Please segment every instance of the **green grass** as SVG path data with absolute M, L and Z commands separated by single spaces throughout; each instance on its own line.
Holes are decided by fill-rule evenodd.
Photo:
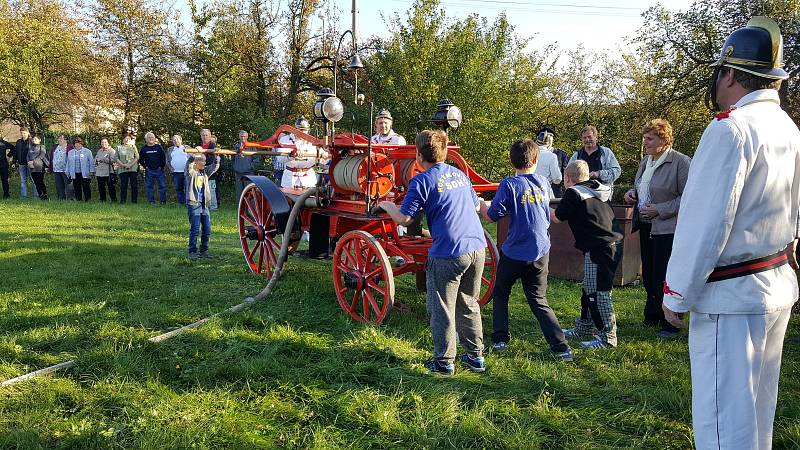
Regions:
M 185 258 L 187 229 L 185 211 L 177 206 L 79 204 L 74 202 L 0 201 L 0 380 L 76 357 L 76 368 L 0 390 L 0 448 L 484 448 L 609 449 L 622 448 L 691 449 L 690 385 L 686 339 L 664 342 L 640 325 L 642 289 L 625 287 L 614 292 L 620 331 L 620 348 L 610 351 L 580 352 L 574 364 L 555 363 L 519 290 L 514 291 L 511 308 L 513 341 L 507 354 L 487 357 L 488 372 L 482 376 L 462 370 L 448 380 L 427 375 L 421 364 L 429 355 L 431 342 L 422 295 L 416 292 L 412 275 L 398 278 L 396 297 L 412 306 L 409 314 L 394 314 L 380 327 L 356 324 L 339 308 L 333 292 L 329 263 L 292 260 L 272 296 L 241 314 L 229 316 L 162 344 L 148 343 L 147 338 L 217 312 L 260 290 L 267 281 L 247 272 L 241 256 L 232 208 L 213 215 L 212 251 L 219 257 L 211 262 L 190 262 Z M 786 344 L 775 432 L 775 448 L 800 448 L 800 345 Z M 579 285 L 552 279 L 548 297 L 563 324 L 569 325 L 579 310 Z M 491 306 L 484 310 L 484 332 L 491 331 Z M 797 339 L 798 320 L 793 318 L 788 339 Z

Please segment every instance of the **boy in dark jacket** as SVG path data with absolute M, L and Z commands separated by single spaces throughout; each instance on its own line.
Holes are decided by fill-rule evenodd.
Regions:
M 565 192 L 557 208 L 551 211 L 551 219 L 555 222 L 567 222 L 575 238 L 575 247 L 584 253 L 584 267 L 583 294 L 581 298 L 581 316 L 576 321 L 576 327 L 563 331 L 567 337 L 589 337 L 596 327 L 595 339 L 581 342 L 583 348 L 595 349 L 609 347 L 617 347 L 616 322 L 613 309 L 611 293 L 615 269 L 615 242 L 621 239 L 620 235 L 612 230 L 614 214 L 608 202 L 612 189 L 598 181 L 589 179 L 589 166 L 585 161 L 576 160 L 569 163 L 564 173 Z

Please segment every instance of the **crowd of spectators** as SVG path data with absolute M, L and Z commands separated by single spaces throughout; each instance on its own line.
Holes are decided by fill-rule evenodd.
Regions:
M 16 166 L 19 176 L 19 199 L 31 198 L 48 199 L 46 178 L 51 174 L 57 200 L 91 201 L 95 178 L 100 202 L 138 203 L 140 175 L 144 181 L 147 202 L 156 205 L 156 189 L 159 204 L 167 203 L 167 174 L 171 177 L 177 203 L 185 205 L 184 171 L 187 160 L 187 148 L 183 143 L 183 137 L 177 134 L 171 137 L 171 144 L 166 150 L 151 131 L 144 135 L 145 144 L 137 149 L 135 136 L 131 134 L 123 136 L 122 143 L 113 148 L 108 138 L 101 138 L 97 151 L 87 148 L 83 139 L 78 136 L 70 140 L 64 135 L 60 135 L 52 149 L 46 149 L 39 136 L 31 134 L 27 127 L 21 127 L 19 139 L 14 144 L 0 138 L 0 178 L 2 182 L 3 198 L 10 198 L 9 169 Z M 216 182 L 219 172 L 221 157 L 208 153 L 209 166 L 213 159 L 215 170 L 209 179 L 212 191 L 211 209 L 218 209 L 218 186 Z M 216 149 L 216 138 L 205 128 L 200 134 L 200 147 L 207 149 Z

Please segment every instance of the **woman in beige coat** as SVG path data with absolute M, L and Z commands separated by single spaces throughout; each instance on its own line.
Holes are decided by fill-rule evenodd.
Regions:
M 634 229 L 638 228 L 640 236 L 642 267 L 642 280 L 648 295 L 644 309 L 644 325 L 660 326 L 661 330 L 658 335 L 664 338 L 671 338 L 678 335 L 678 330 L 666 321 L 662 310 L 663 294 L 663 284 L 666 274 L 667 264 L 670 258 L 681 198 L 688 175 L 690 158 L 672 149 L 673 133 L 671 125 L 665 119 L 652 119 L 643 128 L 643 145 L 646 155 L 642 160 L 636 175 L 634 187 L 625 194 L 625 202 L 635 205 Z

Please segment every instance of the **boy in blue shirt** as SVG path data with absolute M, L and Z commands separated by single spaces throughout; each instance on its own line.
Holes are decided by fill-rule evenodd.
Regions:
M 447 155 L 447 137 L 446 132 L 425 130 L 416 136 L 416 161 L 425 171 L 412 178 L 400 209 L 392 201 L 383 201 L 379 205 L 398 224 L 408 226 L 424 210 L 433 240 L 427 264 L 427 303 L 434 347 L 433 358 L 424 364 L 432 374 L 453 375 L 456 353 L 456 333 L 466 352 L 459 360 L 472 372 L 484 372 L 483 343 L 483 332 L 478 300 L 485 257 L 486 242 L 483 229 L 478 216 L 479 202 L 470 181 L 463 172 L 445 163 Z
M 531 139 L 517 141 L 511 146 L 509 154 L 511 163 L 515 170 L 515 175 L 502 180 L 490 205 L 482 202 L 481 213 L 485 219 L 495 222 L 506 216 L 510 219 L 508 237 L 501 247 L 502 252 L 498 265 L 493 293 L 493 349 L 500 352 L 505 351 L 510 338 L 508 322 L 508 303 L 511 289 L 517 280 L 521 279 L 524 294 L 554 355 L 563 361 L 573 361 L 573 355 L 558 321 L 546 298 L 550 238 L 548 229 L 550 224 L 549 203 L 552 193 L 549 181 L 542 176 L 534 173 L 539 155 L 539 148 Z

